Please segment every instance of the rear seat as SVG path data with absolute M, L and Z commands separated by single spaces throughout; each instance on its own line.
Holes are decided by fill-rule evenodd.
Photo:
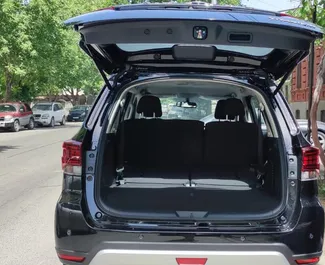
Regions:
M 161 104 L 159 98 L 152 96 L 145 96 L 140 99 L 137 108 L 137 112 L 146 118 L 127 120 L 121 123 L 118 133 L 119 145 L 118 153 L 119 169 L 124 168 L 123 172 L 124 178 L 157 178 L 180 179 L 188 179 L 192 172 L 198 169 L 202 163 L 203 153 L 203 141 L 204 123 L 199 121 L 177 120 L 163 120 L 159 119 L 162 115 Z
M 243 104 L 239 99 L 232 98 L 224 101 L 220 100 L 217 105 L 215 114 L 215 118 L 219 120 L 222 119 L 235 120 L 237 121 L 217 121 L 206 124 L 204 139 L 204 160 L 202 173 L 194 177 L 199 179 L 210 178 L 216 179 L 221 178 L 230 178 L 235 177 L 239 179 L 245 180 L 248 182 L 255 181 L 255 173 L 250 171 L 251 165 L 257 164 L 257 143 L 258 127 L 253 123 L 248 123 L 244 121 L 245 110 Z

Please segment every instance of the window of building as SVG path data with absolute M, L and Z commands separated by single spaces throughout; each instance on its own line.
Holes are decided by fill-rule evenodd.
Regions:
M 295 113 L 296 119 L 300 119 L 300 110 L 299 109 L 295 111 Z
M 285 96 L 288 101 L 289 98 L 289 86 L 287 85 L 285 85 Z
M 296 78 L 297 84 L 297 88 L 301 88 L 301 64 L 302 63 L 298 64 L 296 72 Z
M 325 110 L 321 110 L 321 121 L 324 122 L 325 122 Z

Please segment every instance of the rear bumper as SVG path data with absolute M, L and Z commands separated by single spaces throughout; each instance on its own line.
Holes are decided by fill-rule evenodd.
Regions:
M 165 264 L 178 265 L 175 259 L 181 257 L 194 257 L 207 258 L 208 262 L 204 265 L 223 264 L 234 264 L 249 265 L 253 264 L 266 265 L 296 264 L 295 260 L 320 257 L 322 252 L 324 229 L 324 211 L 316 197 L 301 200 L 301 209 L 296 211 L 297 221 L 292 228 L 284 232 L 262 233 L 210 233 L 206 231 L 191 232 L 173 231 L 167 232 L 162 230 L 158 231 L 145 231 L 140 228 L 127 230 L 123 227 L 116 226 L 112 229 L 92 229 L 92 221 L 81 209 L 81 192 L 63 191 L 56 207 L 55 218 L 55 229 L 56 251 L 61 254 L 85 257 L 85 259 L 81 264 L 91 265 L 104 264 L 127 265 L 158 265 Z M 80 178 L 69 179 L 71 189 L 75 190 L 80 184 Z M 75 262 L 61 261 L 65 264 L 76 264 Z
M 71 251 L 57 250 L 60 254 L 73 255 L 85 257 L 83 264 L 92 265 L 112 264 L 117 265 L 130 265 L 135 264 L 140 265 L 159 265 L 163 264 L 170 265 L 177 265 L 176 258 L 207 258 L 206 265 L 220 264 L 235 265 L 239 264 L 244 265 L 258 264 L 259 265 L 296 265 L 296 259 L 304 259 L 312 257 L 320 257 L 322 253 L 315 253 L 307 255 L 302 255 L 295 257 L 289 248 L 283 244 L 200 244 L 178 243 L 142 243 L 144 244 L 125 242 L 116 242 L 112 243 L 102 243 L 98 245 L 88 253 L 72 253 Z M 65 261 L 60 260 L 66 264 L 76 264 Z

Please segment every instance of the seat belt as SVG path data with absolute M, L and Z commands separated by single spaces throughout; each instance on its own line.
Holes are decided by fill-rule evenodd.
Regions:
M 262 122 L 262 113 L 264 110 L 264 106 L 261 104 L 260 103 L 257 114 L 258 135 L 258 142 L 257 146 L 258 150 L 258 164 L 256 169 L 257 173 L 257 180 L 258 182 L 257 187 L 260 188 L 264 185 L 264 181 L 265 167 L 267 163 L 266 161 L 264 164 L 264 158 L 263 160 L 264 155 L 263 148 L 263 139 Z

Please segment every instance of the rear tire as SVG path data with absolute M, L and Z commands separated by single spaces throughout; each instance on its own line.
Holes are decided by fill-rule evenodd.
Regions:
M 54 117 L 52 117 L 50 122 L 49 127 L 54 127 L 55 126 L 55 122 Z
M 19 120 L 15 120 L 12 129 L 11 127 L 11 131 L 15 132 L 19 132 L 20 128 L 20 125 Z
M 29 130 L 33 130 L 35 128 L 35 124 L 34 119 L 31 118 L 27 126 L 28 131 Z
M 66 121 L 66 119 L 64 115 L 62 118 L 62 122 L 61 120 L 60 125 L 63 125 L 61 126 L 65 125 Z

